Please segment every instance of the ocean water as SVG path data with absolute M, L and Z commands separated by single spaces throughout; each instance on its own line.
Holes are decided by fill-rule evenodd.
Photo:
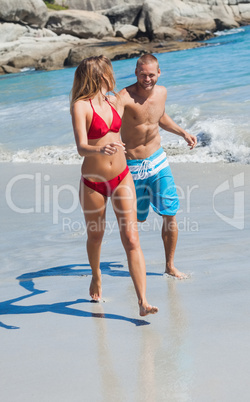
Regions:
M 166 104 L 166 111 L 179 125 L 198 137 L 198 146 L 191 152 L 183 139 L 160 129 L 162 141 L 170 162 L 186 162 L 190 161 L 199 163 L 223 161 L 228 163 L 233 162 L 244 164 L 250 164 L 250 76 L 249 72 L 250 58 L 250 26 L 217 33 L 216 37 L 206 42 L 206 47 L 182 51 L 158 54 L 161 71 L 159 84 L 166 86 L 168 90 L 168 98 Z M 51 72 L 25 71 L 19 74 L 0 76 L 0 161 L 25 162 L 58 163 L 70 164 L 81 163 L 81 158 L 77 155 L 69 110 L 69 95 L 72 85 L 75 67 Z M 134 71 L 136 59 L 130 59 L 113 62 L 118 90 L 135 81 Z

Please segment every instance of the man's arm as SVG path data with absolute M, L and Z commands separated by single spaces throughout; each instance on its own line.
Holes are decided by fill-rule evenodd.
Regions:
M 174 134 L 181 136 L 184 138 L 191 150 L 192 149 L 197 145 L 197 137 L 188 133 L 174 122 L 166 113 L 164 113 L 159 122 L 159 126 L 163 129 Z

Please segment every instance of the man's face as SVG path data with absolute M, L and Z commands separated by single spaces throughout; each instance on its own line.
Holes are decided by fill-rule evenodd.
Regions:
M 158 78 L 160 75 L 160 69 L 157 68 L 157 65 L 154 61 L 153 63 L 140 65 L 135 71 L 135 73 L 137 77 L 137 82 L 141 88 L 142 87 L 145 90 L 149 91 L 152 90 L 157 82 Z

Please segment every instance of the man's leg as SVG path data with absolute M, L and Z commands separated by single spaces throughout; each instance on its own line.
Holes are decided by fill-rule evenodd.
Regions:
M 166 273 L 179 279 L 186 279 L 187 275 L 179 271 L 174 265 L 174 259 L 177 242 L 178 236 L 178 227 L 177 222 L 175 216 L 169 216 L 165 215 L 163 216 L 162 235 L 162 239 L 164 244 L 166 263 L 165 273 Z
M 181 279 L 187 278 L 187 276 L 176 268 L 174 264 L 174 259 L 178 236 L 178 227 L 175 215 L 179 208 L 179 200 L 171 169 L 168 164 L 166 167 L 167 159 L 162 160 L 163 168 L 156 173 L 150 180 L 151 190 L 151 206 L 155 212 L 163 217 L 162 236 L 165 252 L 166 264 L 165 273 L 174 277 Z

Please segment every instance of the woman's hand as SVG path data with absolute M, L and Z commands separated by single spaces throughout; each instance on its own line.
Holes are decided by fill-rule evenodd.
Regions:
M 125 146 L 125 144 L 121 142 L 113 142 L 111 143 L 104 145 L 106 146 L 101 147 L 100 152 L 107 155 L 111 155 L 115 154 L 118 150 L 118 147 L 121 147 L 123 149 L 124 153 L 126 153 Z

